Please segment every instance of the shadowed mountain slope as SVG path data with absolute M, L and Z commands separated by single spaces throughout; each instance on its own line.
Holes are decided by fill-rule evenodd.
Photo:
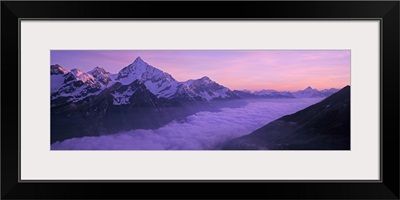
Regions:
M 285 116 L 274 121 L 247 135 L 231 140 L 222 146 L 224 150 L 255 150 L 259 149 L 276 150 L 350 150 L 350 86 L 347 86 L 319 103 L 315 104 L 293 114 Z

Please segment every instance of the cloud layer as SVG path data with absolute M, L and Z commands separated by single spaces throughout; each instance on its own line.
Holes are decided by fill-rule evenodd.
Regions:
M 134 130 L 112 135 L 93 137 L 74 138 L 59 142 L 54 143 L 51 147 L 52 150 L 209 150 L 218 149 L 220 145 L 230 139 L 251 133 L 253 131 L 282 116 L 293 113 L 320 101 L 322 99 L 276 99 L 272 100 L 263 100 L 251 101 L 245 106 L 238 108 L 223 108 L 221 112 L 199 112 L 186 118 L 185 122 L 172 122 L 156 130 Z

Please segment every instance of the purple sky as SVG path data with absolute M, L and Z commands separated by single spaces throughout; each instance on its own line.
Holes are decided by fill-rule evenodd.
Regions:
M 106 70 L 112 73 L 118 73 L 120 69 L 130 64 L 139 56 L 146 62 L 151 65 L 170 74 L 179 81 L 185 81 L 189 79 L 195 79 L 207 76 L 218 83 L 223 85 L 231 89 L 247 89 L 251 90 L 272 89 L 284 91 L 294 91 L 306 88 L 308 86 L 318 89 L 335 88 L 341 88 L 350 84 L 350 50 L 259 50 L 51 50 L 51 64 L 59 64 L 68 70 L 76 68 L 86 71 L 92 70 L 96 66 L 102 67 Z

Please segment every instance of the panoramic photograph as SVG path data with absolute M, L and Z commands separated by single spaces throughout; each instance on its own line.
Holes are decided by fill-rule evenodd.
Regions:
M 51 50 L 50 55 L 50 139 L 50 150 L 57 150 L 296 150 L 350 150 L 350 85 L 351 51 L 347 50 Z

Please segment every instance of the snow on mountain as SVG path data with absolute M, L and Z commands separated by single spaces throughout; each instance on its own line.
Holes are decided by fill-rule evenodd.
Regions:
M 121 105 L 130 104 L 129 99 L 137 90 L 139 88 L 132 88 L 132 86 L 129 86 L 128 89 L 122 92 L 114 91 L 116 92 L 110 94 L 113 96 L 113 105 Z
M 262 91 L 257 91 L 252 94 L 258 95 L 263 97 L 276 98 L 295 98 L 291 92 L 285 91 L 268 90 L 260 90 Z
M 77 102 L 89 96 L 96 95 L 101 91 L 101 84 L 97 82 L 95 78 L 90 74 L 84 72 L 78 69 L 73 69 L 70 71 L 66 70 L 59 65 L 51 65 L 51 95 L 52 105 L 57 105 L 62 104 L 68 102 Z
M 192 99 L 200 98 L 200 99 L 209 101 L 215 99 L 233 98 L 238 97 L 231 90 L 213 81 L 209 78 L 209 77 L 205 76 L 201 78 L 194 80 L 189 80 L 181 83 L 181 85 L 180 89 L 178 93 L 179 94 L 187 95 Z
M 107 86 L 111 86 L 113 83 L 114 82 L 112 74 L 111 74 L 102 68 L 98 67 L 95 67 L 94 69 L 88 72 L 88 74 L 92 75 L 94 77 L 95 81 L 100 83 L 103 89 L 109 87 Z
M 176 93 L 179 82 L 176 81 L 171 75 L 156 68 L 143 61 L 140 57 L 137 57 L 133 63 L 124 68 L 119 72 L 117 78 L 114 80 L 123 84 L 123 85 L 127 85 L 137 80 L 145 84 L 148 89 L 155 95 L 160 98 L 160 97 L 169 98 Z
M 120 70 L 117 74 L 111 74 L 100 67 L 96 67 L 92 70 L 86 73 L 78 69 L 73 69 L 69 72 L 58 65 L 51 66 L 51 85 L 52 100 L 62 97 L 68 102 L 71 101 L 76 102 L 89 96 L 98 94 L 101 91 L 117 83 L 124 85 L 129 85 L 134 82 L 142 83 L 148 90 L 158 98 L 172 99 L 174 98 L 179 99 L 207 101 L 215 99 L 233 98 L 237 96 L 230 90 L 207 77 L 203 77 L 199 79 L 182 82 L 176 81 L 171 75 L 156 68 L 148 64 L 139 57 L 137 57 L 134 62 Z M 127 90 L 112 93 L 115 105 L 127 104 L 129 97 L 134 94 L 136 88 L 130 88 L 123 87 Z
M 246 90 L 233 90 L 233 93 L 238 96 L 242 98 L 261 98 L 261 96 L 256 95 L 251 92 L 252 91 Z
M 51 65 L 50 68 L 51 75 L 62 75 L 68 73 L 68 71 L 66 70 L 61 66 L 57 64 L 55 65 Z
M 86 84 L 92 85 L 97 83 L 97 82 L 93 76 L 91 74 L 83 72 L 79 69 L 77 69 L 75 68 L 70 71 L 74 76 L 76 80 L 79 80 Z
M 249 90 L 245 89 L 241 90 L 236 90 L 238 91 L 248 93 L 253 93 Z
M 51 91 L 52 93 L 57 91 L 63 86 L 64 80 L 64 75 L 69 72 L 59 65 L 51 65 L 50 69 L 51 75 Z
M 218 84 L 207 77 L 203 77 L 199 79 L 182 82 L 176 81 L 171 75 L 156 68 L 148 64 L 139 57 L 137 57 L 134 62 L 121 70 L 115 80 L 125 85 L 129 84 L 136 80 L 144 83 L 148 90 L 159 98 L 164 98 L 168 99 L 177 98 L 192 100 L 205 100 L 209 101 L 214 99 L 234 97 L 234 94 L 229 89 Z
M 285 91 L 267 90 L 263 90 L 252 92 L 248 92 L 236 90 L 233 92 L 238 95 L 244 98 L 264 97 L 267 98 L 325 98 L 338 91 L 338 89 L 333 88 L 329 89 L 325 89 L 320 91 L 316 89 L 314 89 L 309 86 L 305 89 L 294 92 Z
M 278 92 L 275 90 L 259 90 L 261 91 L 257 91 L 253 92 L 253 94 L 258 95 L 269 95 L 275 92 Z
M 237 95 L 243 98 L 295 98 L 292 94 L 291 92 L 285 91 L 280 91 L 268 89 L 263 89 L 263 90 L 251 92 L 250 90 L 234 90 L 233 92 Z

